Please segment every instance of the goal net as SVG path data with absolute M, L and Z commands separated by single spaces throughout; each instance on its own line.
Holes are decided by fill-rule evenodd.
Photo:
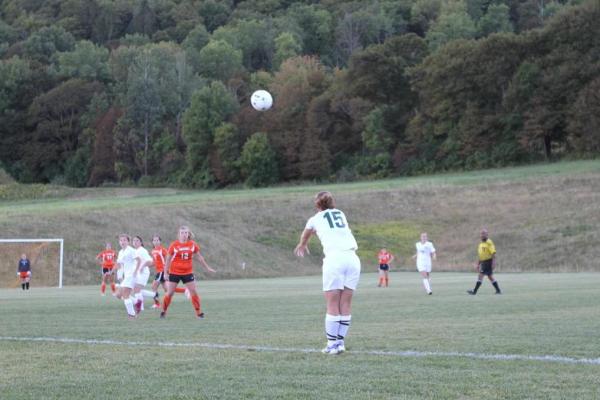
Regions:
M 40 286 L 47 287 L 52 286 L 62 288 L 63 268 L 63 254 L 64 246 L 63 239 L 0 239 L 0 283 L 0 287 L 6 288 L 17 287 L 20 285 L 20 280 L 16 273 L 21 255 L 25 254 L 30 261 L 32 274 L 31 282 L 32 286 Z

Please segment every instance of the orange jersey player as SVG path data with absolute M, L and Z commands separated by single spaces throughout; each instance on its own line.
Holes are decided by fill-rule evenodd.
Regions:
M 164 268 L 168 254 L 167 249 L 163 246 L 159 235 L 154 235 L 152 239 L 153 247 L 151 254 L 152 258 L 153 258 L 156 271 L 155 278 L 152 284 L 152 290 L 154 293 L 154 303 L 153 308 L 160 308 L 159 295 L 157 289 L 161 285 L 166 293 L 167 291 L 164 274 Z M 187 292 L 187 289 L 181 288 L 176 288 L 174 292 L 181 293 Z
M 105 249 L 96 256 L 96 259 L 100 262 L 102 270 L 102 274 L 101 293 L 104 297 L 106 288 L 106 283 L 110 280 L 111 290 L 114 295 L 116 290 L 113 277 L 113 270 L 116 262 L 117 256 L 116 252 L 112 248 L 111 243 L 106 243 Z
M 389 264 L 394 260 L 394 256 L 383 247 L 378 253 L 379 271 L 379 280 L 378 287 L 382 287 L 384 285 L 388 288 L 389 280 L 389 271 L 390 267 Z
M 194 255 L 201 264 L 205 271 L 212 273 L 217 272 L 209 266 L 200 252 L 200 247 L 192 240 L 193 234 L 187 226 L 180 226 L 178 233 L 178 240 L 171 243 L 167 252 L 167 260 L 165 264 L 164 276 L 167 284 L 167 292 L 164 297 L 163 304 L 163 310 L 160 317 L 164 318 L 171 301 L 172 296 L 179 282 L 183 282 L 190 294 L 191 301 L 198 318 L 204 318 L 204 314 L 201 310 L 200 298 L 196 291 L 195 278 L 193 272 L 193 259 Z

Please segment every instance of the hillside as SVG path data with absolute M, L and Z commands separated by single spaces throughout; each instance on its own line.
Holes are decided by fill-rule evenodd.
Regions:
M 600 161 L 582 161 L 456 174 L 323 186 L 296 186 L 249 190 L 200 191 L 179 191 L 164 189 L 68 189 L 65 198 L 0 203 L 0 228 L 3 237 L 63 237 L 65 241 L 65 284 L 92 284 L 98 279 L 98 270 L 93 260 L 106 239 L 116 244 L 116 235 L 121 232 L 139 234 L 146 239 L 153 233 L 159 233 L 166 243 L 174 238 L 178 225 L 186 223 L 192 227 L 208 261 L 220 271 L 215 279 L 319 274 L 319 246 L 313 241 L 313 253 L 309 261 L 293 258 L 292 251 L 303 225 L 312 212 L 312 197 L 317 190 L 330 189 L 338 199 L 338 206 L 346 212 L 359 243 L 364 272 L 375 269 L 375 253 L 382 245 L 389 248 L 399 257 L 394 269 L 412 270 L 412 247 L 421 231 L 428 231 L 437 248 L 439 257 L 434 270 L 471 271 L 480 226 L 487 226 L 499 252 L 499 271 L 596 271 L 600 251 L 595 245 L 600 235 Z M 2 270 L 14 275 L 14 260 L 3 260 Z

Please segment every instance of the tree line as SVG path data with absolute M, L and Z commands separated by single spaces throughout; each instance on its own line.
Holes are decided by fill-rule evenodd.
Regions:
M 255 186 L 298 180 L 347 180 L 507 165 L 561 157 L 595 157 L 600 151 L 600 10 L 597 0 L 418 0 L 328 1 L 254 0 L 241 1 L 187 0 L 122 0 L 46 1 L 6 0 L 0 6 L 0 166 L 20 182 L 48 182 L 78 186 L 95 186 L 108 183 L 197 187 L 220 187 L 240 183 Z M 274 107 L 265 113 L 251 109 L 248 98 L 256 89 L 268 89 L 274 96 Z

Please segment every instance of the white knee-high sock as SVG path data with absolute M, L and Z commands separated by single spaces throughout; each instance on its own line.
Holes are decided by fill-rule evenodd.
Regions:
M 351 315 L 342 315 L 340 317 L 338 333 L 338 340 L 342 341 L 343 342 L 345 337 L 346 337 L 350 326 L 351 320 Z
M 154 296 L 158 293 L 149 290 L 143 289 L 142 291 L 141 289 L 141 294 L 145 297 L 154 298 Z
M 425 288 L 425 289 L 428 293 L 431 292 L 431 289 L 429 281 L 427 278 L 424 278 L 423 280 L 423 284 Z
M 327 339 L 330 344 L 336 341 L 338 337 L 340 317 L 339 315 L 334 315 L 326 314 L 325 323 L 325 330 Z
M 123 300 L 124 303 L 128 314 L 131 316 L 135 316 L 136 314 L 134 310 L 133 303 L 133 301 L 131 297 L 128 298 Z

